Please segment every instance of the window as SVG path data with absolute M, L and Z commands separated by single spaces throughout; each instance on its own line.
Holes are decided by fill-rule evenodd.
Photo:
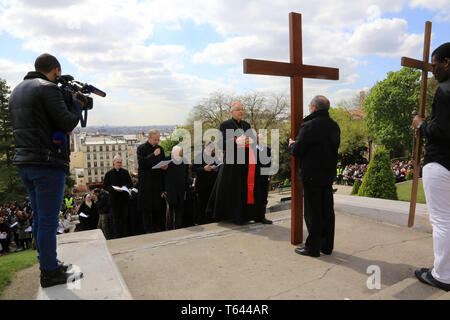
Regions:
M 88 175 L 89 175 L 93 174 L 91 173 L 91 169 L 88 169 Z M 89 166 L 90 168 L 90 165 Z
M 87 154 L 87 160 L 90 160 L 90 154 Z
M 88 183 L 92 183 L 92 178 L 88 178 Z
M 94 160 L 97 160 L 97 154 L 94 154 L 93 156 Z
M 96 150 L 96 146 L 94 146 L 93 149 L 94 152 L 98 151 Z
M 97 162 L 95 161 L 94 163 L 94 167 L 97 167 Z
M 104 151 L 103 150 L 103 146 L 100 146 L 99 149 L 100 152 Z
M 104 167 L 104 162 L 102 161 L 100 165 L 100 167 Z
M 98 175 L 98 170 L 96 168 L 94 171 L 95 176 L 96 175 Z
M 103 160 L 104 156 L 102 152 L 100 155 L 100 160 Z
M 106 151 L 109 151 L 109 146 L 107 145 L 106 147 Z
M 106 156 L 106 159 L 109 160 L 110 158 L 109 152 Z
M 88 162 L 88 168 L 92 167 L 91 166 L 91 162 Z
M 104 170 L 102 168 L 101 170 L 101 174 L 103 177 L 104 173 Z
M 112 146 L 112 151 L 115 151 L 115 145 Z

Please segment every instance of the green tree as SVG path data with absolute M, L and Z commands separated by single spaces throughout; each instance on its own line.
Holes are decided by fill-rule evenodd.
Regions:
M 367 146 L 368 140 L 367 131 L 364 120 L 357 119 L 353 119 L 350 113 L 346 110 L 342 108 L 330 108 L 330 117 L 338 123 L 341 131 L 341 139 L 340 146 L 338 151 L 339 161 L 344 166 L 349 164 L 358 163 L 367 163 L 367 161 L 363 155 L 366 150 L 367 152 Z
M 357 178 L 354 182 L 353 189 L 352 187 L 351 195 L 357 195 L 359 190 L 361 186 L 361 181 L 358 179 Z
M 9 113 L 8 100 L 9 102 L 10 89 L 5 80 L 0 79 L 0 202 L 11 200 L 23 200 L 26 195 L 26 191 L 24 186 L 21 181 L 16 167 L 12 164 L 14 152 L 14 148 L 13 131 Z
M 372 160 L 370 162 L 367 171 L 364 176 L 362 184 L 358 191 L 358 195 L 367 197 L 397 200 L 397 192 L 395 184 L 395 176 L 391 168 L 391 163 L 389 153 L 383 146 L 376 149 L 376 150 Z
M 420 91 L 420 78 L 421 72 L 408 68 L 403 68 L 396 72 L 389 72 L 386 79 L 376 84 L 372 89 L 369 96 L 364 100 L 363 104 L 366 115 L 366 122 L 369 135 L 374 138 L 375 142 L 385 146 L 388 150 L 392 151 L 394 156 L 401 155 L 406 150 L 411 150 L 413 135 L 411 127 L 413 109 L 418 106 Z

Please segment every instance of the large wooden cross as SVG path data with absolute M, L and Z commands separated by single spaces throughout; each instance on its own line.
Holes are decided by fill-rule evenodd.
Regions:
M 426 96 L 427 88 L 428 72 L 432 72 L 432 67 L 429 61 L 430 48 L 431 30 L 432 25 L 430 21 L 426 21 L 425 27 L 423 57 L 422 61 L 404 57 L 401 58 L 401 64 L 402 66 L 414 68 L 422 70 L 421 86 L 419 106 L 419 116 L 424 117 L 425 112 Z M 420 131 L 418 131 L 415 143 L 414 154 L 414 161 L 413 180 L 409 216 L 408 223 L 408 227 L 412 227 L 414 225 L 414 221 L 417 198 L 418 184 L 420 169 L 420 162 L 422 146 L 421 145 L 422 138 L 420 135 Z
M 290 63 L 275 62 L 271 61 L 248 59 L 243 59 L 244 73 L 278 76 L 286 76 L 291 77 L 291 138 L 295 139 L 303 120 L 303 78 L 309 78 L 339 80 L 339 69 L 306 65 L 302 63 L 302 39 L 301 14 L 290 12 L 289 17 L 290 43 Z M 303 242 L 303 187 L 298 177 L 298 171 L 301 160 L 292 156 L 291 163 L 291 243 L 295 245 Z

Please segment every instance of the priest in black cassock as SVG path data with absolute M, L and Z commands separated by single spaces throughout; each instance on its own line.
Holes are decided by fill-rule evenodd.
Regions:
M 216 182 L 209 201 L 207 211 L 212 213 L 213 218 L 217 221 L 226 220 L 230 220 L 237 224 L 243 224 L 251 220 L 255 220 L 255 193 L 256 149 L 256 139 L 254 133 L 250 132 L 251 127 L 249 123 L 243 120 L 244 116 L 244 109 L 241 103 L 235 102 L 230 107 L 231 115 L 231 119 L 221 123 L 219 129 L 223 136 L 224 164 L 220 166 Z
M 142 215 L 144 225 L 144 229 L 146 233 L 165 231 L 165 218 L 166 208 L 164 199 L 162 197 L 164 186 L 164 178 L 168 167 L 167 165 L 159 169 L 151 169 L 161 161 L 165 160 L 165 156 L 163 148 L 159 145 L 160 137 L 159 130 L 151 129 L 148 135 L 148 141 L 137 148 L 138 168 L 138 208 Z
M 199 153 L 195 158 L 193 167 L 193 171 L 195 174 L 195 193 L 196 197 L 195 206 L 195 223 L 200 224 L 210 223 L 214 221 L 212 216 L 206 214 L 206 208 L 218 174 L 219 166 L 218 160 L 215 157 L 215 145 L 211 142 L 205 146 L 203 153 Z M 211 160 L 207 164 L 206 160 Z M 210 156 L 210 159 L 206 158 Z
M 186 196 L 189 186 L 189 167 L 188 160 L 183 157 L 183 149 L 179 146 L 174 146 L 171 153 L 172 161 L 168 166 L 167 173 L 165 177 L 164 194 L 167 202 L 166 217 L 166 230 L 178 229 L 183 227 L 183 223 L 185 208 L 185 202 Z
M 107 172 L 105 175 L 103 188 L 109 192 L 110 200 L 110 205 L 113 221 L 113 238 L 127 237 L 128 212 L 130 197 L 130 195 L 127 191 L 114 189 L 113 186 L 120 188 L 124 186 L 130 189 L 133 187 L 130 175 L 127 170 L 122 168 L 122 158 L 118 155 L 114 157 L 113 162 L 114 168 Z

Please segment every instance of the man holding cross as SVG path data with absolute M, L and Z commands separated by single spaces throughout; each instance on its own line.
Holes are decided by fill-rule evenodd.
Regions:
M 415 272 L 417 278 L 425 283 L 450 292 L 450 41 L 437 48 L 432 54 L 432 66 L 434 77 L 440 84 L 433 100 L 431 116 L 428 121 L 418 115 L 413 119 L 413 127 L 426 137 L 423 177 L 423 183 L 433 231 L 434 257 L 434 269 L 423 268 Z
M 329 115 L 330 102 L 325 96 L 315 96 L 309 105 L 310 115 L 304 119 L 304 123 L 295 140 L 289 139 L 289 150 L 292 155 L 301 159 L 301 164 L 298 177 L 303 181 L 304 195 L 304 216 L 308 232 L 304 248 L 296 248 L 295 252 L 301 255 L 319 257 L 321 252 L 328 255 L 332 253 L 334 245 L 334 238 L 335 218 L 333 200 L 332 184 L 336 175 L 337 158 L 340 141 L 340 129 L 338 125 Z

